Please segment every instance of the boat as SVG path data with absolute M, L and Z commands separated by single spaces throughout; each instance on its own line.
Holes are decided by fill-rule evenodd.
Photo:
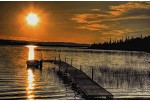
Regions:
M 40 62 L 39 60 L 28 60 L 26 61 L 27 67 L 28 68 L 39 68 Z

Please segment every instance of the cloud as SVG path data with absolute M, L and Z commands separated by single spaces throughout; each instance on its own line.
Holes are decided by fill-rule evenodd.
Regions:
M 94 8 L 95 9 L 91 9 L 91 11 L 102 11 L 100 9 Z
M 110 26 L 99 24 L 88 24 L 84 26 L 80 26 L 77 28 L 82 29 L 95 30 L 106 29 L 110 28 L 108 27 Z
M 78 24 L 76 28 L 79 29 L 90 31 L 93 31 L 95 42 L 101 41 L 108 41 L 110 37 L 111 38 L 114 40 L 115 39 L 117 40 L 127 36 L 133 35 L 133 33 L 138 33 L 138 32 L 144 35 L 144 33 L 147 33 L 148 31 L 143 29 L 149 29 L 150 17 L 150 2 L 128 2 L 113 6 L 108 6 L 109 10 L 104 10 L 104 11 L 96 9 L 92 9 L 87 13 L 81 13 L 73 15 L 72 19 L 70 19 Z M 96 33 L 98 34 L 95 34 Z
M 87 19 L 90 18 L 94 18 L 94 15 L 92 14 L 75 14 L 73 18 L 70 20 L 76 21 L 78 23 L 87 23 L 88 22 Z
M 140 8 L 136 8 L 138 9 L 134 9 L 127 12 L 121 15 L 125 17 L 132 16 L 136 17 L 139 16 L 143 17 L 141 16 L 145 17 L 149 17 L 150 19 L 150 8 L 148 9 Z
M 108 16 L 104 14 L 88 14 L 84 13 L 86 14 L 75 14 L 73 18 L 70 19 L 78 23 L 92 23 L 96 22 L 100 19 L 104 19 Z
M 81 24 L 81 23 L 85 25 L 75 27 L 79 29 L 84 29 L 96 31 L 101 31 L 103 29 L 109 29 L 107 30 L 122 28 L 123 24 L 121 25 L 120 26 L 120 21 L 127 20 L 126 23 L 129 20 L 131 20 L 127 23 L 131 23 L 130 21 L 136 19 L 141 20 L 146 19 L 150 19 L 150 13 L 147 11 L 150 11 L 150 2 L 128 2 L 126 3 L 114 6 L 109 6 L 107 7 L 111 10 L 104 12 L 106 13 L 99 12 L 98 14 L 93 12 L 93 13 L 89 11 L 89 13 L 79 14 L 75 14 L 71 20 L 77 23 Z M 130 26 L 124 26 L 128 28 Z M 95 10 L 99 10 L 97 9 L 92 9 Z M 107 26 L 106 24 L 107 22 Z
M 150 9 L 150 3 L 148 2 L 130 2 L 116 6 L 112 6 L 108 7 L 113 11 L 110 11 L 111 14 L 115 16 L 118 16 L 131 10 L 138 9 Z

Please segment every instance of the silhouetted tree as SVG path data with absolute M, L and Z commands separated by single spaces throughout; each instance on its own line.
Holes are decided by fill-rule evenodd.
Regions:
M 122 50 L 137 51 L 143 51 L 150 52 L 150 47 L 148 46 L 150 43 L 150 36 L 142 37 L 142 35 L 139 37 L 135 38 L 132 36 L 131 38 L 126 36 L 125 41 L 122 40 L 124 39 L 121 39 L 117 41 L 116 40 L 116 39 L 112 41 L 111 42 L 111 37 L 109 41 L 110 42 L 105 42 L 101 44 L 102 43 L 95 44 L 97 43 L 92 44 L 89 48 L 94 49 L 98 49 L 113 50 Z

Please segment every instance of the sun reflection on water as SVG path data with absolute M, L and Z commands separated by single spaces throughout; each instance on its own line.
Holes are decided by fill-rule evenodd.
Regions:
M 28 85 L 26 89 L 27 93 L 27 99 L 29 100 L 33 100 L 34 99 L 34 95 L 33 90 L 34 92 L 34 87 L 35 83 L 34 82 L 34 75 L 31 69 L 28 69 L 28 79 L 27 83 Z
M 27 45 L 29 46 L 25 46 L 29 48 L 28 60 L 34 60 L 34 48 L 38 46 L 31 45 Z

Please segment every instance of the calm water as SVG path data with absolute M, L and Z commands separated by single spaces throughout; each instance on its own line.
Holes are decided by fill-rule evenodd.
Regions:
M 148 53 L 131 52 L 115 51 L 85 50 L 81 49 L 57 48 L 40 47 L 36 47 L 36 49 L 49 49 L 46 51 L 39 51 L 35 50 L 35 59 L 40 59 L 42 53 L 43 59 L 53 59 L 56 57 L 58 60 L 58 55 L 61 54 L 61 59 L 65 61 L 65 57 L 68 63 L 71 63 L 71 59 L 73 59 L 73 66 L 78 68 L 82 67 L 82 69 L 85 73 L 91 77 L 91 68 L 94 67 L 94 80 L 114 95 L 114 98 L 138 98 L 136 97 L 145 98 L 150 98 L 150 58 L 150 54 Z M 42 71 L 36 70 L 38 69 L 32 70 L 26 68 L 26 61 L 28 58 L 28 48 L 24 46 L 0 46 L 0 99 L 58 99 L 56 100 L 63 99 L 63 100 L 70 99 L 83 99 L 79 93 L 73 91 L 69 85 L 63 83 L 63 82 L 56 74 L 53 69 L 53 64 L 48 63 L 44 63 L 43 69 Z

